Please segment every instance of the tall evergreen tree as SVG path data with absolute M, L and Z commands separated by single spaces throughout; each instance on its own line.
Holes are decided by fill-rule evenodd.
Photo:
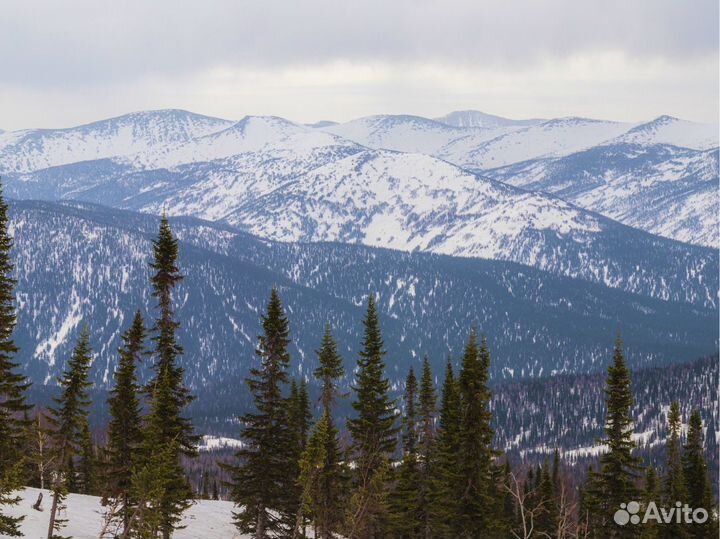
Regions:
M 140 389 L 137 374 L 137 367 L 147 353 L 145 346 L 146 332 L 142 314 L 137 310 L 131 325 L 122 336 L 122 345 L 119 349 L 119 360 L 115 375 L 115 385 L 108 400 L 110 415 L 107 449 L 108 456 L 107 483 L 105 487 L 104 498 L 112 500 L 119 504 L 116 512 L 123 532 L 128 528 L 133 503 L 129 495 L 131 487 L 133 466 L 138 462 L 137 455 L 141 448 L 142 439 L 140 402 L 138 396 Z
M 337 381 L 344 373 L 342 360 L 337 351 L 337 347 L 332 334 L 330 325 L 326 324 L 321 346 L 317 353 L 320 366 L 313 372 L 321 384 L 321 401 L 323 412 L 319 421 L 315 426 L 302 460 L 301 469 L 301 484 L 303 491 L 303 503 L 302 508 L 305 514 L 311 515 L 316 531 L 316 536 L 322 539 L 333 539 L 342 527 L 346 471 L 341 459 L 337 428 L 333 425 L 332 408 L 337 390 Z
M 390 384 L 384 373 L 385 366 L 384 359 L 385 351 L 374 296 L 370 294 L 364 324 L 364 339 L 358 362 L 358 370 L 355 383 L 356 399 L 353 404 L 356 415 L 348 421 L 348 427 L 353 439 L 355 462 L 355 485 L 349 508 L 348 539 L 375 539 L 381 536 L 387 525 L 387 479 L 389 472 L 389 461 L 395 449 L 397 429 L 395 422 L 394 404 L 389 395 Z
M 546 459 L 537 476 L 538 482 L 536 490 L 537 495 L 536 499 L 540 509 L 535 520 L 535 531 L 541 537 L 546 537 L 553 539 L 555 536 L 557 521 L 557 508 L 555 503 L 552 480 L 549 463 Z
M 250 369 L 251 377 L 246 380 L 255 402 L 255 411 L 246 414 L 241 418 L 243 426 L 242 435 L 245 446 L 235 454 L 241 463 L 232 469 L 232 498 L 239 510 L 234 514 L 236 527 L 243 533 L 250 533 L 255 538 L 279 537 L 290 532 L 287 528 L 287 508 L 293 501 L 294 490 L 292 482 L 286 471 L 292 443 L 292 433 L 289 428 L 287 403 L 282 393 L 282 388 L 288 381 L 287 371 L 290 361 L 288 350 L 289 339 L 289 326 L 277 290 L 273 288 L 267 307 L 267 312 L 262 318 L 263 334 L 258 339 L 256 353 L 260 359 L 260 366 Z
M 391 499 L 392 520 L 391 524 L 392 536 L 401 539 L 420 539 L 423 530 L 420 511 L 420 474 L 418 458 L 417 407 L 417 380 L 411 366 L 406 380 L 404 402 L 405 400 L 405 411 L 403 421 L 403 457 L 398 470 L 398 478 Z
M 192 489 L 185 475 L 181 460 L 182 456 L 191 457 L 197 454 L 196 445 L 199 439 L 194 435 L 191 420 L 183 415 L 184 407 L 193 399 L 183 382 L 184 370 L 178 364 L 178 359 L 184 350 L 177 341 L 176 334 L 180 324 L 176 321 L 173 306 L 173 289 L 183 278 L 178 267 L 178 243 L 171 230 L 167 217 L 163 215 L 157 239 L 153 242 L 154 259 L 150 266 L 155 272 L 152 277 L 153 296 L 157 299 L 159 312 L 154 327 L 154 377 L 149 384 L 150 406 L 143 435 L 143 452 L 146 459 L 152 460 L 155 453 L 166 451 L 171 446 L 176 449 L 174 464 L 159 468 L 172 475 L 162 481 L 165 485 L 159 511 L 162 516 L 160 529 L 164 539 L 168 539 L 180 521 L 182 513 L 189 507 L 193 494 Z
M 694 409 L 690 417 L 687 438 L 682 459 L 687 496 L 687 504 L 694 508 L 702 507 L 707 511 L 710 517 L 705 523 L 696 523 L 688 526 L 689 536 L 695 539 L 718 539 L 718 522 L 714 514 L 716 507 L 713 496 L 711 483 L 708 476 L 708 471 L 703 449 L 704 445 L 703 424 L 699 410 Z
M 607 412 L 605 428 L 608 451 L 600 456 L 600 470 L 592 473 L 584 494 L 587 499 L 586 504 L 591 514 L 591 526 L 596 536 L 604 539 L 633 538 L 639 536 L 639 526 L 622 526 L 615 523 L 612 517 L 622 504 L 638 499 L 639 494 L 637 486 L 640 465 L 638 458 L 631 454 L 636 445 L 632 438 L 633 423 L 631 413 L 633 398 L 631 389 L 630 372 L 626 365 L 619 334 L 615 343 L 612 363 L 608 369 L 606 393 Z
M 22 442 L 27 425 L 22 421 L 30 407 L 26 402 L 25 394 L 29 385 L 24 376 L 17 371 L 19 366 L 14 358 L 18 351 L 12 337 L 16 322 L 16 315 L 14 301 L 14 289 L 16 282 L 12 275 L 14 269 L 10 253 L 14 244 L 8 230 L 9 219 L 7 206 L 0 187 L 0 491 L 10 492 L 17 479 L 17 463 L 21 455 Z M 10 535 L 12 519 L 2 514 L 2 506 L 10 503 L 15 498 L 4 496 L 0 498 L 0 533 L 2 533 L 3 521 L 7 524 L 7 535 Z
M 92 385 L 89 379 L 89 372 L 92 360 L 92 354 L 89 342 L 89 329 L 84 325 L 63 376 L 58 380 L 62 390 L 60 397 L 54 400 L 56 405 L 49 410 L 48 420 L 53 428 L 52 433 L 54 460 L 53 500 L 48 531 L 48 539 L 56 537 L 62 522 L 57 517 L 58 510 L 63 504 L 69 485 L 75 482 L 75 468 L 74 461 L 80 452 L 84 431 L 88 423 L 88 409 L 90 402 L 87 389 Z
M 433 532 L 437 537 L 446 538 L 454 538 L 458 532 L 459 496 L 461 485 L 459 470 L 460 438 L 460 418 L 461 412 L 459 390 L 450 359 L 448 358 L 442 392 L 438 429 L 436 437 L 435 449 L 432 454 L 432 472 L 430 490 L 430 520 Z
M 432 466 L 435 440 L 436 392 L 431 369 L 426 355 L 423 361 L 419 397 L 420 414 L 418 459 L 420 467 L 420 478 L 418 508 L 419 519 L 422 532 L 420 536 L 424 539 L 431 539 L 433 535 L 432 522 L 432 486 L 433 470 Z
M 493 509 L 499 500 L 493 496 L 493 462 L 495 454 L 491 447 L 493 431 L 490 425 L 491 415 L 490 409 L 489 370 L 490 357 L 485 338 L 478 348 L 475 331 L 472 330 L 463 356 L 459 382 L 461 408 L 459 433 L 460 437 L 460 461 L 459 474 L 461 478 L 461 487 L 458 493 L 460 503 L 458 518 L 460 537 L 475 538 L 489 536 L 494 527 Z
M 306 448 L 312 416 L 306 382 L 304 380 L 298 385 L 294 378 L 291 383 L 290 395 L 287 401 L 288 413 L 288 425 L 291 437 L 289 450 L 290 454 L 287 464 L 286 472 L 292 479 L 291 485 L 295 490 L 295 494 L 286 511 L 287 527 L 294 527 L 297 523 L 297 516 L 302 502 L 303 488 L 300 481 L 302 456 Z M 305 520 L 307 515 L 301 519 L 300 535 L 305 538 Z
M 315 377 L 321 382 L 321 403 L 324 411 L 330 411 L 332 405 L 335 399 L 337 391 L 337 380 L 344 375 L 344 371 L 342 359 L 337 350 L 337 345 L 332 334 L 332 329 L 329 323 L 326 323 L 320 349 L 316 352 L 319 360 L 319 366 L 314 372 Z
M 662 491 L 662 497 L 666 506 L 673 507 L 676 502 L 686 503 L 687 496 L 680 452 L 680 433 L 682 422 L 680 409 L 678 401 L 672 401 L 668 415 L 668 435 L 666 447 L 666 472 L 663 478 Z M 684 539 L 687 535 L 686 524 L 673 522 L 660 527 L 660 537 L 664 539 Z

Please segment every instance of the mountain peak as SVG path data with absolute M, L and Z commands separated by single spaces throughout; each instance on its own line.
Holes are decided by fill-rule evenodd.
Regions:
M 474 110 L 463 110 L 461 111 L 454 111 L 444 116 L 434 119 L 437 121 L 454 127 L 467 128 L 493 128 L 511 126 L 519 126 L 536 124 L 543 120 L 537 119 L 531 119 L 519 120 L 511 119 Z

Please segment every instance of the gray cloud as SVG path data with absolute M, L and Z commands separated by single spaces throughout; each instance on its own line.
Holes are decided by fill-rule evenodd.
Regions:
M 0 127 L 34 124 L 45 125 L 98 113 L 106 115 L 153 106 L 179 106 L 229 116 L 243 112 L 283 112 L 311 118 L 387 111 L 403 103 L 414 104 L 415 113 L 440 113 L 439 107 L 484 106 L 513 115 L 547 115 L 559 110 L 594 115 L 666 112 L 713 120 L 717 113 L 718 0 L 608 0 L 604 2 L 577 0 L 361 0 L 220 0 L 188 1 L 6 0 L 0 9 Z M 328 80 L 338 64 L 372 70 L 375 76 L 347 77 L 347 85 Z M 688 105 L 680 105 L 669 89 L 673 73 L 682 77 Z M 576 68 L 598 58 L 615 58 L 605 66 L 578 76 Z M 583 101 L 607 97 L 604 107 L 587 110 Z M 528 101 L 543 94 L 550 96 L 533 111 L 528 109 Z M 443 82 L 426 73 L 433 70 L 453 75 Z M 306 71 L 305 79 L 287 74 Z M 214 106 L 227 101 L 225 108 Z
M 336 60 L 402 62 L 428 61 L 483 67 L 512 66 L 525 67 L 547 57 L 559 57 L 601 50 L 618 50 L 636 58 L 688 58 L 718 52 L 718 3 L 714 0 L 682 2 L 675 0 L 609 1 L 555 0 L 518 2 L 487 0 L 365 0 L 358 2 L 335 0 L 266 0 L 182 2 L 165 0 L 108 2 L 88 1 L 34 2 L 4 2 L 0 15 L 0 60 L 3 82 L 25 84 L 82 84 L 109 81 L 126 81 L 151 75 L 176 76 L 224 65 L 262 67 L 311 64 Z

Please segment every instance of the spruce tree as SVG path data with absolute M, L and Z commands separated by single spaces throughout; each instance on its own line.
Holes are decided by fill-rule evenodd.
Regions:
M 489 352 L 484 338 L 479 348 L 474 329 L 470 335 L 463 357 L 459 381 L 461 410 L 459 431 L 460 441 L 460 464 L 458 472 L 461 479 L 461 487 L 457 494 L 459 498 L 458 524 L 460 537 L 475 538 L 488 536 L 494 524 L 492 514 L 498 500 L 493 497 L 493 465 L 495 454 L 491 447 L 493 431 L 490 425 L 491 415 L 489 407 L 490 391 L 488 386 L 489 376 Z
M 672 401 L 668 415 L 668 435 L 666 447 L 666 470 L 662 485 L 662 498 L 666 507 L 674 507 L 677 502 L 686 503 L 687 495 L 680 451 L 680 433 L 682 422 L 680 409 L 678 401 Z M 687 537 L 687 529 L 684 523 L 671 522 L 661 527 L 659 536 L 664 539 L 683 539 Z
M 619 334 L 615 343 L 612 364 L 608 367 L 607 386 L 605 390 L 607 409 L 605 429 L 608 451 L 600 456 L 600 470 L 591 474 L 589 483 L 584 491 L 586 507 L 591 511 L 591 527 L 596 534 L 604 539 L 633 538 L 639 536 L 639 527 L 617 525 L 613 519 L 614 513 L 623 505 L 639 498 L 637 483 L 640 467 L 638 458 L 632 454 L 636 445 L 632 438 L 633 423 L 631 413 L 633 398 L 631 389 L 630 372 L 626 365 Z
M 417 380 L 411 366 L 406 380 L 404 402 L 405 400 L 405 411 L 403 421 L 403 457 L 398 470 L 398 479 L 391 500 L 392 520 L 391 524 L 392 536 L 399 539 L 420 539 L 423 529 L 420 511 L 420 474 L 418 458 L 417 407 Z
M 256 353 L 260 359 L 260 366 L 250 369 L 251 377 L 246 380 L 254 398 L 255 410 L 244 415 L 241 419 L 243 425 L 242 436 L 245 446 L 235 454 L 241 463 L 231 469 L 232 500 L 238 505 L 238 511 L 234 515 L 236 525 L 241 532 L 250 534 L 257 539 L 281 536 L 290 532 L 287 526 L 287 509 L 294 501 L 293 477 L 289 477 L 286 468 L 291 457 L 292 433 L 288 425 L 288 415 L 287 402 L 282 393 L 282 388 L 288 381 L 287 371 L 290 361 L 288 350 L 289 339 L 289 326 L 277 290 L 273 287 L 267 307 L 267 312 L 262 318 L 263 335 L 259 336 Z
M 420 469 L 420 478 L 418 508 L 418 513 L 422 531 L 421 536 L 425 539 L 431 539 L 433 535 L 432 524 L 432 485 L 433 471 L 432 467 L 435 437 L 436 392 L 431 369 L 426 355 L 423 361 L 423 367 L 421 377 L 419 398 L 420 412 L 420 417 L 418 451 L 418 458 Z
M 143 455 L 149 461 L 159 458 L 158 451 L 165 456 L 169 447 L 176 448 L 174 464 L 158 467 L 171 475 L 164 479 L 164 488 L 159 510 L 162 516 L 160 528 L 163 539 L 168 539 L 180 521 L 182 513 L 189 507 L 193 494 L 180 458 L 196 456 L 198 437 L 194 435 L 191 420 L 182 414 L 185 407 L 193 399 L 183 382 L 184 370 L 176 363 L 183 350 L 175 337 L 180 324 L 175 320 L 173 305 L 173 290 L 182 279 L 178 266 L 178 243 L 171 230 L 167 217 L 162 216 L 158 237 L 153 243 L 154 257 L 151 267 L 155 272 L 152 277 L 153 296 L 157 299 L 159 312 L 154 327 L 154 377 L 149 384 L 150 406 L 143 434 Z
M 699 410 L 694 409 L 690 417 L 687 438 L 682 459 L 687 496 L 687 504 L 693 508 L 704 508 L 709 514 L 708 520 L 704 523 L 695 523 L 688 526 L 689 536 L 695 539 L 716 539 L 718 535 L 718 524 L 714 513 L 716 508 L 713 497 L 711 483 L 708 476 L 708 470 L 704 454 L 703 422 Z
M 348 428 L 352 436 L 355 462 L 354 487 L 349 507 L 348 532 L 349 539 L 376 539 L 387 527 L 387 513 L 388 479 L 390 471 L 390 459 L 395 449 L 397 429 L 395 422 L 394 404 L 389 395 L 390 384 L 384 373 L 385 366 L 384 359 L 385 352 L 374 297 L 370 294 L 364 324 L 364 335 L 362 347 L 357 364 L 358 368 L 355 383 L 356 398 L 353 405 L 356 415 L 348 421 Z
M 330 411 L 332 405 L 335 399 L 337 391 L 337 380 L 344 375 L 344 371 L 342 359 L 337 350 L 337 346 L 332 333 L 332 329 L 329 323 L 326 323 L 320 349 L 316 352 L 318 356 L 319 366 L 314 372 L 315 377 L 321 382 L 321 403 L 324 411 Z
M 450 538 L 455 537 L 458 532 L 459 496 L 461 485 L 459 454 L 460 454 L 460 401 L 458 385 L 455 378 L 451 362 L 448 358 L 442 392 L 439 419 L 439 424 L 436 436 L 436 442 L 431 461 L 432 471 L 430 489 L 430 521 L 433 532 L 437 537 Z
M 137 461 L 142 442 L 141 411 L 139 396 L 140 388 L 137 375 L 137 367 L 147 354 L 145 346 L 146 332 L 142 314 L 137 310 L 131 325 L 122 336 L 122 345 L 118 350 L 119 360 L 115 375 L 115 385 L 108 400 L 110 416 L 108 432 L 107 455 L 108 461 L 107 472 L 107 483 L 104 490 L 104 497 L 118 504 L 116 515 L 123 531 L 127 529 L 133 504 L 130 495 L 133 468 Z
M 541 509 L 539 511 L 535 520 L 535 529 L 537 534 L 542 537 L 548 537 L 553 538 L 556 530 L 557 518 L 557 514 L 552 483 L 552 477 L 549 470 L 549 463 L 546 459 L 538 475 L 538 482 L 536 490 L 537 496 L 536 500 Z
M 286 473 L 292 478 L 291 486 L 295 489 L 295 493 L 286 510 L 287 519 L 286 526 L 293 527 L 296 523 L 296 518 L 302 502 L 303 490 L 300 479 L 301 471 L 301 461 L 306 447 L 312 417 L 306 383 L 304 379 L 299 385 L 294 378 L 291 383 L 290 395 L 287 401 L 288 417 L 288 425 L 291 437 L 289 451 L 290 457 L 287 463 Z M 301 523 L 301 536 L 305 538 L 305 517 Z
M 337 389 L 337 381 L 344 373 L 341 356 L 339 356 L 330 325 L 326 324 L 321 346 L 317 352 L 319 365 L 314 374 L 321 384 L 321 403 L 323 411 L 320 419 L 314 428 L 307 448 L 302 458 L 301 483 L 303 490 L 303 511 L 311 516 L 316 530 L 316 536 L 322 539 L 333 539 L 342 527 L 343 513 L 345 498 L 344 494 L 346 473 L 345 466 L 342 462 L 337 429 L 333 423 L 332 409 Z
M 12 275 L 14 269 L 10 253 L 14 244 L 8 230 L 9 219 L 7 206 L 0 187 L 0 492 L 9 492 L 16 483 L 18 473 L 16 464 L 21 457 L 20 453 L 27 426 L 23 419 L 30 407 L 25 401 L 25 393 L 30 384 L 26 380 L 18 371 L 19 366 L 14 358 L 18 351 L 12 337 L 16 324 L 16 315 L 14 301 L 14 289 L 16 282 Z M 0 534 L 5 521 L 9 536 L 13 520 L 2 514 L 2 506 L 10 503 L 15 498 L 4 496 L 0 496 Z
M 89 372 L 92 360 L 92 354 L 89 342 L 89 329 L 84 325 L 63 376 L 58 380 L 62 390 L 59 398 L 55 399 L 55 407 L 50 408 L 48 420 L 53 429 L 51 434 L 53 445 L 54 480 L 52 486 L 53 496 L 48 533 L 48 539 L 56 537 L 63 522 L 57 518 L 58 511 L 62 506 L 70 485 L 75 484 L 75 460 L 81 452 L 81 446 L 88 421 L 88 409 L 90 402 L 87 389 L 91 386 L 89 379 Z

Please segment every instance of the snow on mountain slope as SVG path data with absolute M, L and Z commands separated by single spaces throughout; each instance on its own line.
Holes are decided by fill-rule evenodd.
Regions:
M 331 145 L 289 150 L 280 148 L 244 153 L 223 159 L 180 166 L 165 174 L 169 178 L 154 183 L 152 188 L 127 198 L 121 207 L 139 209 L 158 214 L 164 208 L 173 215 L 191 215 L 210 220 L 222 220 L 242 206 L 255 200 L 308 171 L 357 153 L 362 148 L 352 145 Z M 142 184 L 143 173 L 134 173 L 133 178 L 137 180 L 138 188 Z
M 336 134 L 344 138 L 374 149 L 386 149 L 399 151 L 434 155 L 450 142 L 481 130 L 455 127 L 422 117 L 403 115 L 380 115 L 361 118 L 346 123 L 338 124 L 323 129 L 328 132 Z M 486 140 L 507 131 L 507 127 L 495 127 L 490 130 L 482 130 Z
M 454 166 L 424 155 L 369 150 L 317 169 L 228 216 L 228 221 L 258 235 L 280 241 L 340 241 L 410 251 L 419 250 L 451 255 L 507 259 L 515 242 L 520 241 L 525 230 L 548 230 L 561 234 L 598 232 L 601 228 L 598 220 L 562 202 L 538 195 L 515 190 L 502 184 L 481 179 Z
M 409 251 L 420 251 L 457 256 L 512 261 L 563 276 L 583 279 L 610 287 L 666 299 L 660 282 L 646 271 L 656 264 L 646 258 L 660 255 L 665 261 L 679 255 L 684 246 L 627 227 L 553 197 L 518 189 L 474 175 L 452 165 L 424 155 L 368 150 L 312 171 L 228 215 L 226 221 L 261 237 L 286 242 L 344 242 Z M 704 249 L 703 261 L 689 272 L 704 272 L 716 255 Z M 705 289 L 691 301 L 715 302 L 715 292 Z
M 718 124 L 705 124 L 692 122 L 665 115 L 646 123 L 636 126 L 609 143 L 618 143 L 622 142 L 647 145 L 660 144 L 668 144 L 687 148 L 700 149 L 710 149 L 718 146 Z
M 474 170 L 490 169 L 545 156 L 559 156 L 597 145 L 609 139 L 619 136 L 631 128 L 633 124 L 577 118 L 563 118 L 547 121 L 499 135 L 489 140 L 478 140 L 471 136 L 459 139 L 450 143 L 439 151 L 436 155 L 460 166 Z
M 492 128 L 512 126 L 524 126 L 536 124 L 546 120 L 538 119 L 514 120 L 474 110 L 465 110 L 463 111 L 454 111 L 444 116 L 435 119 L 435 120 L 452 126 L 466 128 Z
M 143 168 L 167 168 L 183 164 L 210 161 L 242 154 L 262 152 L 276 152 L 274 159 L 293 158 L 321 147 L 351 147 L 355 144 L 329 133 L 304 126 L 279 117 L 269 116 L 247 116 L 238 122 L 223 130 L 177 144 L 143 151 L 128 157 L 128 162 Z
M 550 193 L 586 209 L 600 213 L 625 224 L 656 234 L 681 241 L 713 247 L 720 246 L 718 234 L 718 149 L 699 151 L 675 146 L 617 143 L 601 146 L 560 158 L 535 160 L 485 172 L 491 177 L 528 190 Z
M 135 153 L 159 146 L 179 143 L 215 132 L 232 125 L 230 121 L 204 116 L 181 110 L 162 110 L 133 113 L 76 127 L 61 129 L 37 129 L 8 132 L 0 135 L 0 172 L 26 172 L 70 163 Z
M 239 534 L 233 523 L 233 514 L 234 507 L 232 502 L 211 500 L 198 500 L 184 513 L 180 528 L 172 535 L 176 539 L 245 539 L 251 536 Z M 60 518 L 67 518 L 67 526 L 61 530 L 63 534 L 79 539 L 97 539 L 102 529 L 107 508 L 101 504 L 101 498 L 82 494 L 69 494 L 66 501 L 66 510 L 60 512 Z M 28 487 L 19 492 L 21 500 L 18 506 L 3 507 L 3 511 L 12 516 L 26 515 L 20 528 L 26 538 L 33 539 L 46 536 L 52 495 L 51 491 Z M 31 508 L 41 491 L 43 495 L 42 511 L 36 511 Z

